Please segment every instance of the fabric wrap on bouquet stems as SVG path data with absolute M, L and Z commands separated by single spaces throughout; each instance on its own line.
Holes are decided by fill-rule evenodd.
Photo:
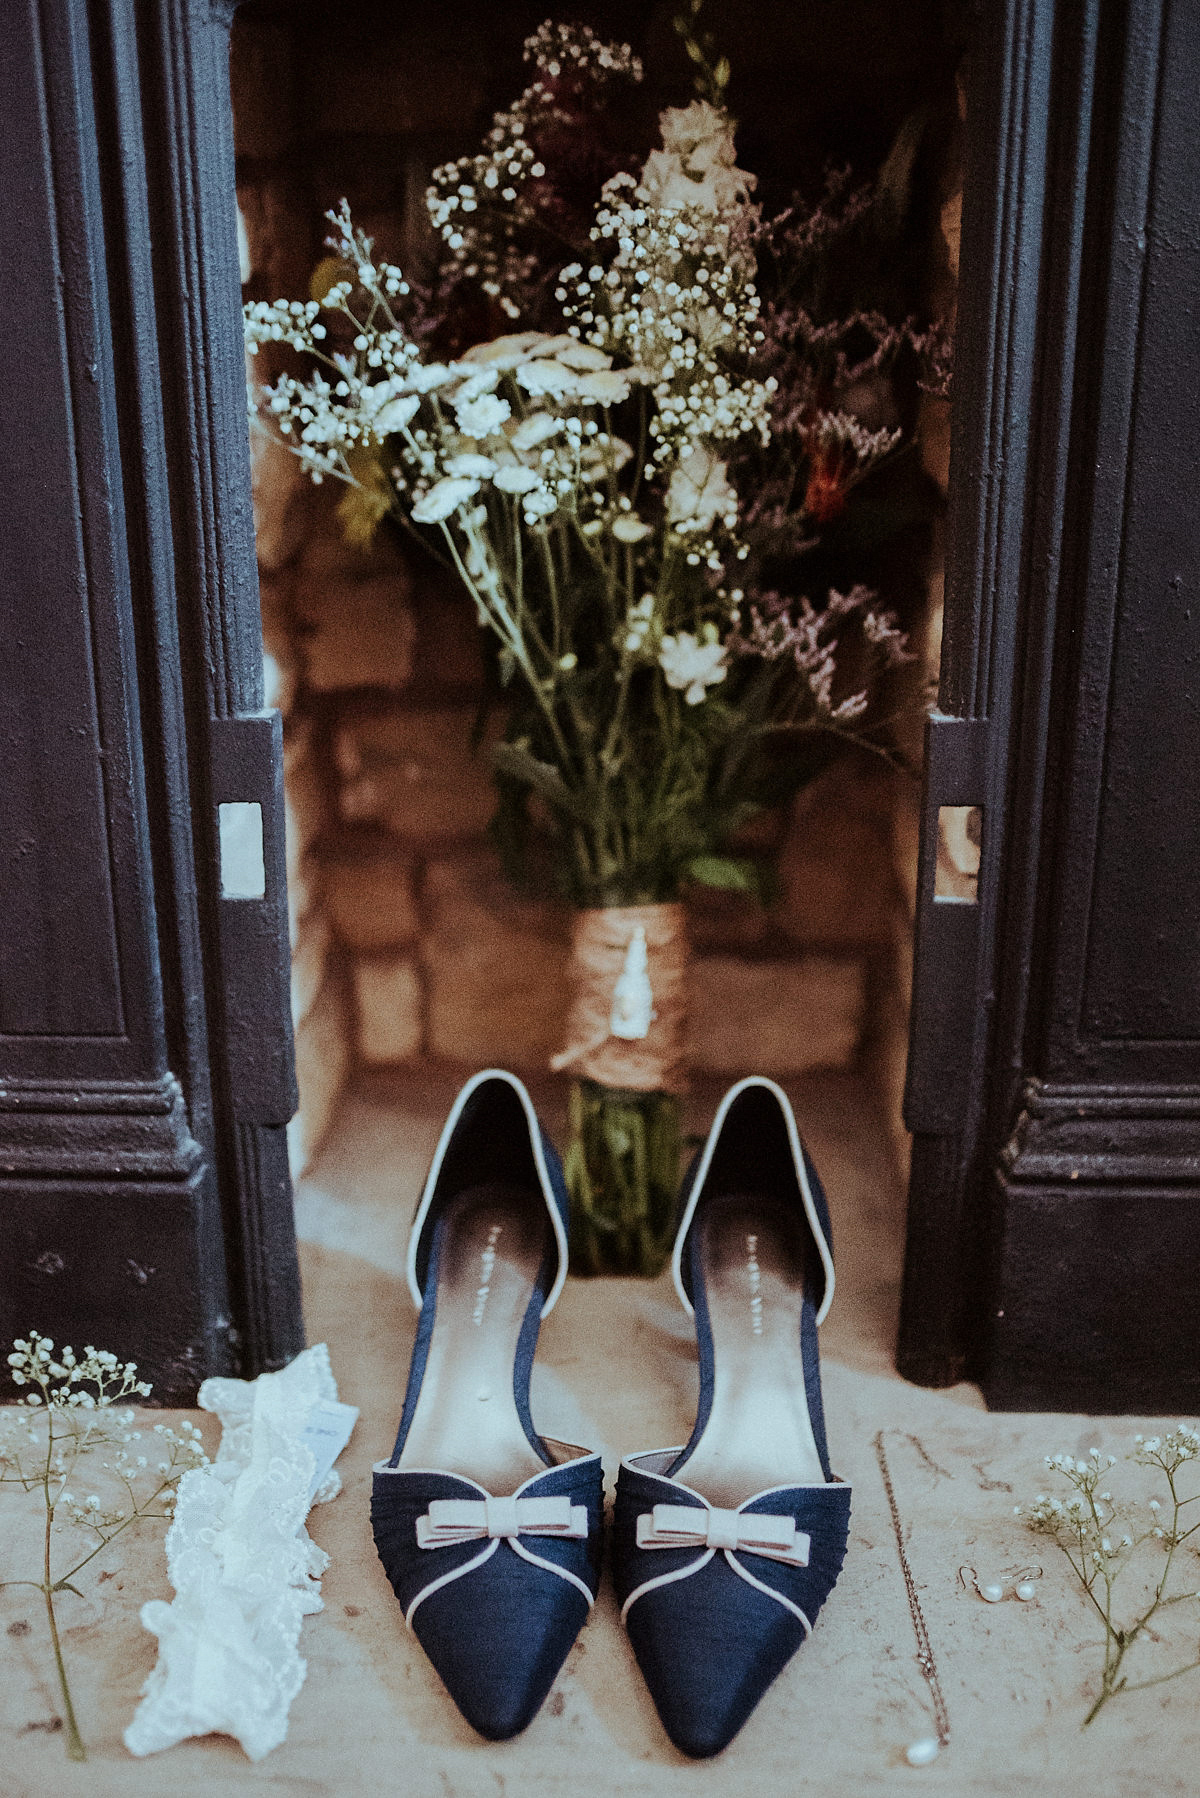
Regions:
M 684 907 L 676 902 L 583 909 L 575 915 L 571 967 L 573 994 L 567 1025 L 567 1048 L 552 1058 L 551 1067 L 611 1088 L 633 1091 L 681 1093 L 686 1090 L 685 1053 L 687 937 Z

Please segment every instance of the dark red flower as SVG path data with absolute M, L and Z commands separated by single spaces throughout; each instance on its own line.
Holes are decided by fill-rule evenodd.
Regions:
M 811 463 L 803 502 L 805 514 L 816 523 L 824 525 L 832 521 L 844 511 L 847 501 L 847 491 L 839 456 L 816 456 Z

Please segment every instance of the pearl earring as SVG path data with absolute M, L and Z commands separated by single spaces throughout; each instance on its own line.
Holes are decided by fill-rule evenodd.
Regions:
M 974 1589 L 979 1598 L 989 1603 L 999 1602 L 1004 1597 L 1004 1586 L 999 1582 L 994 1581 L 981 1584 L 975 1569 L 969 1566 L 961 1566 L 958 1573 L 959 1582 L 965 1591 L 969 1585 Z
M 964 1589 L 969 1585 L 973 1587 L 980 1599 L 988 1603 L 999 1603 L 1005 1596 L 1005 1586 L 1003 1582 L 994 1580 L 981 1583 L 974 1567 L 964 1566 L 959 1569 L 959 1580 Z M 1041 1575 L 1041 1568 L 1033 1569 L 1022 1569 L 1013 1590 L 1016 1598 L 1024 1602 L 1032 1601 L 1036 1596 L 1036 1581 Z

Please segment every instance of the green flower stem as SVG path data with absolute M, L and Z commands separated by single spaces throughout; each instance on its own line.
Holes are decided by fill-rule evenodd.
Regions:
M 58 1629 L 54 1600 L 57 1583 L 53 1580 L 51 1564 L 51 1536 L 56 1499 L 51 1496 L 51 1483 L 53 1476 L 53 1453 L 55 1441 L 53 1409 L 48 1406 L 46 1454 L 41 1481 L 44 1494 L 43 1580 L 40 1588 L 43 1594 L 62 1701 L 68 1759 L 85 1762 L 87 1755 L 76 1717 Z
M 569 764 L 569 752 L 561 731 L 554 705 L 547 699 L 544 686 L 532 666 L 520 627 L 495 595 L 485 598 L 465 567 L 448 525 L 443 523 L 442 530 L 461 580 L 473 598 L 481 614 L 491 618 L 495 630 L 520 667 L 530 690 L 545 717 L 557 750 L 564 762 Z M 549 661 L 548 652 L 538 638 L 539 644 Z
M 652 1278 L 664 1266 L 672 1237 L 680 1155 L 679 1100 L 672 1094 L 608 1088 L 586 1078 L 574 1081 L 570 1096 L 571 1141 L 564 1165 L 572 1197 L 571 1267 L 582 1275 L 626 1273 Z
M 140 1437 L 140 1431 L 117 1435 L 115 1430 L 133 1421 L 131 1412 L 118 1420 L 109 1407 L 150 1394 L 150 1384 L 136 1379 L 136 1364 L 119 1362 L 111 1353 L 88 1348 L 81 1359 L 67 1346 L 52 1360 L 53 1342 L 35 1332 L 14 1342 L 8 1361 L 14 1385 L 38 1388 L 27 1400 L 32 1409 L 0 1417 L 0 1483 L 19 1486 L 27 1494 L 41 1491 L 44 1514 L 41 1578 L 0 1582 L 0 1586 L 23 1586 L 41 1592 L 59 1685 L 65 1749 L 70 1760 L 85 1761 L 87 1755 L 74 1706 L 55 1603 L 56 1595 L 66 1590 L 80 1596 L 74 1579 L 131 1524 L 149 1518 L 169 1520 L 170 1508 L 153 1508 L 177 1483 L 186 1466 L 207 1462 L 196 1429 L 184 1424 L 182 1434 L 158 1423 L 154 1427 L 169 1455 L 156 1472 L 153 1490 L 140 1500 L 133 1484 L 147 1461 L 140 1455 L 134 1467 L 123 1445 Z M 114 1464 L 104 1463 L 105 1472 L 124 1486 L 130 1509 L 105 1511 L 95 1495 L 81 1508 L 66 1490 L 87 1451 L 112 1444 L 118 1448 Z M 74 1524 L 89 1527 L 99 1539 L 64 1572 L 54 1573 L 53 1535 L 57 1514 L 65 1501 Z M 26 1441 L 36 1452 L 27 1462 L 22 1459 Z M 43 1454 L 40 1433 L 44 1421 L 46 1435 Z
M 77 1723 L 57 1625 L 53 1596 L 55 1587 L 48 1584 L 42 1587 L 63 1706 L 67 1755 L 71 1760 L 81 1762 L 87 1759 L 86 1749 Z M 49 1582 L 49 1555 L 50 1513 L 46 1515 L 46 1577 Z
M 1166 1595 L 1175 1548 L 1194 1531 L 1179 1532 L 1181 1508 L 1199 1495 L 1180 1498 L 1171 1467 L 1163 1467 L 1172 1501 L 1172 1515 L 1163 1567 L 1151 1600 L 1140 1616 L 1126 1628 L 1117 1628 L 1112 1619 L 1114 1576 L 1104 1568 L 1104 1604 L 1094 1594 L 1095 1574 L 1088 1574 L 1084 1532 L 1079 1535 L 1080 1560 L 1078 1564 L 1065 1543 L 1059 1538 L 1059 1545 L 1105 1626 L 1105 1653 L 1100 1692 L 1081 1725 L 1086 1728 L 1115 1693 L 1145 1690 L 1200 1669 L 1200 1657 L 1166 1672 L 1133 1683 L 1120 1676 L 1125 1657 L 1139 1637 L 1148 1631 L 1154 1617 L 1160 1610 L 1194 1597 L 1191 1592 Z M 1087 1494 L 1089 1510 L 1097 1532 L 1106 1526 L 1098 1512 L 1091 1491 Z

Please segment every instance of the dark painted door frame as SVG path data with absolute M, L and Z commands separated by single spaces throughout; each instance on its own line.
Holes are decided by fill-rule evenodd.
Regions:
M 899 1366 L 910 1378 L 935 1385 L 973 1374 L 996 1407 L 1174 1411 L 1200 1401 L 1200 525 L 1200 242 L 1195 197 L 1200 188 L 1200 12 L 1186 0 L 1006 0 L 983 8 L 972 53 L 943 660 L 938 711 L 930 723 L 907 1118 L 915 1137 Z M 938 808 L 982 804 L 983 852 L 978 905 L 949 904 L 934 894 Z
M 228 61 L 229 8 L 176 0 L 15 0 L 5 11 L 0 76 L 0 314 L 6 351 L 0 587 L 4 651 L 0 699 L 0 1341 L 33 1326 L 61 1341 L 92 1342 L 137 1360 L 162 1401 L 187 1401 L 206 1374 L 280 1366 L 303 1344 L 285 1130 L 296 1104 L 290 1024 L 279 716 L 265 710 L 245 410 Z M 219 823 L 221 805 L 258 806 L 263 831 L 261 896 L 223 897 Z
M 908 1117 L 915 1139 L 900 1366 L 930 1384 L 974 1373 L 995 1405 L 1175 1408 L 1200 1399 L 1200 1025 L 1200 914 L 1186 846 L 1200 840 L 1200 574 L 1194 500 L 1200 456 L 1200 241 L 1192 198 L 1200 185 L 1200 12 L 1186 0 L 986 0 L 972 50 L 941 707 L 930 725 Z M 0 584 L 6 654 L 0 682 L 0 1334 L 32 1325 L 137 1357 L 163 1398 L 186 1399 L 204 1373 L 280 1365 L 303 1342 L 284 1130 L 296 1102 L 288 1019 L 279 719 L 264 711 L 240 336 L 228 56 L 232 0 L 13 0 L 0 65 L 0 317 L 7 345 Z M 933 893 L 938 807 L 982 804 L 985 829 L 978 905 L 946 904 Z M 219 806 L 261 807 L 265 894 L 222 897 Z

